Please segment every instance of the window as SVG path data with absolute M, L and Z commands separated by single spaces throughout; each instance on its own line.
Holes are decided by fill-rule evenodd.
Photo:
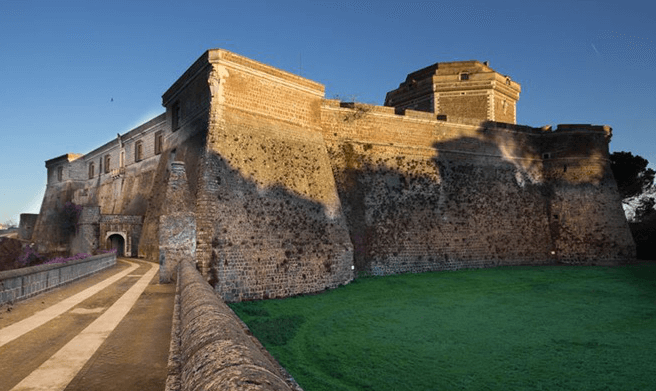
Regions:
M 506 85 L 510 85 L 511 83 L 511 82 L 510 78 L 506 78 Z
M 121 150 L 120 152 L 119 159 L 119 166 L 120 168 L 124 167 L 125 163 L 125 150 Z
M 543 153 L 542 156 L 543 159 L 551 159 L 551 153 Z
M 109 154 L 107 155 L 106 155 L 104 159 L 104 163 L 105 167 L 104 166 L 105 171 L 103 172 L 108 173 L 110 172 L 110 163 L 111 159 Z
M 173 104 L 172 109 L 172 131 L 176 131 L 179 127 L 180 115 L 180 104 L 181 103 L 177 102 Z
M 63 179 L 63 167 L 58 167 L 57 172 L 57 179 L 58 181 L 62 181 Z
M 135 144 L 135 162 L 139 162 L 139 161 L 143 160 L 143 142 L 141 141 L 137 141 Z
M 460 75 L 460 79 L 461 81 L 465 81 L 469 80 L 469 73 L 465 72 L 462 72 Z
M 161 131 L 159 131 L 155 133 L 155 144 L 154 142 L 155 149 L 155 153 L 156 155 L 161 154 L 163 147 L 163 136 Z
M 90 162 L 88 168 L 88 178 L 91 179 L 95 176 L 95 166 L 93 162 Z

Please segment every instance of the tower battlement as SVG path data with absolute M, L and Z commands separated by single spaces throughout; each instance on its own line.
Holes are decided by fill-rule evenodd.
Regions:
M 486 62 L 472 61 L 465 61 L 437 63 L 414 72 L 408 74 L 404 82 L 396 89 L 387 93 L 384 105 L 394 107 L 398 109 L 409 109 L 432 112 L 441 115 L 511 123 L 516 123 L 516 107 L 521 89 L 520 85 L 509 77 L 494 71 Z

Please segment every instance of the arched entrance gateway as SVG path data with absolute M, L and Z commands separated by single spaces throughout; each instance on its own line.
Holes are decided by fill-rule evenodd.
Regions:
M 117 249 L 117 255 L 128 257 L 139 257 L 139 241 L 141 233 L 143 217 L 130 215 L 100 215 L 100 238 L 103 249 Z
M 121 235 L 116 233 L 111 235 L 107 239 L 107 249 L 116 249 L 117 256 L 123 257 L 125 254 L 125 238 Z

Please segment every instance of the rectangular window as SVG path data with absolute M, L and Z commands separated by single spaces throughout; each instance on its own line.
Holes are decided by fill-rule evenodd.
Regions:
M 111 159 L 109 154 L 107 155 L 106 155 L 104 159 L 105 171 L 103 172 L 108 173 L 110 172 L 110 161 Z
M 89 162 L 88 174 L 88 178 L 91 179 L 95 176 L 95 166 L 93 162 L 91 162 L 90 164 Z
M 163 138 L 162 131 L 159 131 L 155 133 L 155 153 L 156 155 L 161 154 L 163 146 Z
M 139 161 L 143 160 L 143 142 L 141 141 L 137 141 L 135 144 L 135 162 L 139 162 Z
M 172 106 L 172 131 L 176 131 L 179 127 L 180 117 L 180 104 L 179 102 L 175 102 Z
M 62 181 L 63 179 L 63 167 L 58 167 L 57 173 L 57 177 L 58 181 Z
M 126 151 L 122 150 L 120 152 L 119 162 L 119 166 L 120 168 L 124 167 L 125 163 L 125 152 Z

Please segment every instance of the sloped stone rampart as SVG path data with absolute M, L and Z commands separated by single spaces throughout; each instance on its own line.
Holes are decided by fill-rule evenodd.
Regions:
M 259 390 L 289 390 L 301 388 L 289 384 L 284 380 L 288 375 L 264 349 L 227 305 L 218 296 L 191 263 L 184 261 L 179 264 L 178 275 L 178 293 L 175 300 L 179 300 L 178 314 L 179 329 L 173 333 L 172 340 L 179 341 L 179 347 L 172 344 L 169 377 L 166 390 L 231 390 L 236 389 Z
M 0 272 L 0 305 L 30 297 L 86 276 L 108 268 L 116 264 L 116 253 L 108 253 L 60 264 L 52 264 L 42 265 Z

